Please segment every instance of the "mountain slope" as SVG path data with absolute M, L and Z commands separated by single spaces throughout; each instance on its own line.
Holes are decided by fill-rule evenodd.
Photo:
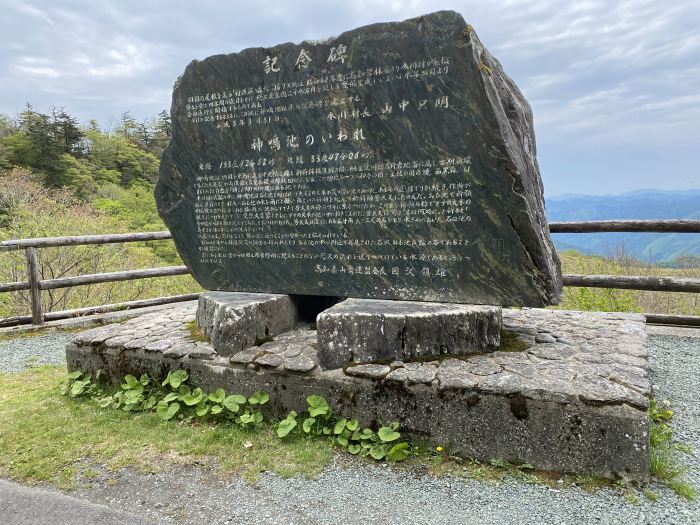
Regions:
M 641 190 L 620 195 L 608 196 L 564 195 L 547 199 L 547 212 L 549 222 L 564 221 L 574 221 L 623 219 L 691 219 L 700 220 L 700 190 L 671 191 Z M 683 255 L 693 255 L 700 256 L 700 234 L 613 233 L 593 233 L 591 234 L 553 234 L 553 240 L 559 250 L 574 248 L 583 253 L 604 255 L 617 252 L 622 246 L 626 254 L 653 262 L 669 261 Z

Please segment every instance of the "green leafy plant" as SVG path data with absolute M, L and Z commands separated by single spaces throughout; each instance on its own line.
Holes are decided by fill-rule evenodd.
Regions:
M 372 458 L 376 460 L 401 461 L 406 459 L 412 452 L 411 446 L 406 442 L 397 442 L 402 435 L 397 431 L 400 423 L 394 422 L 386 426 L 382 426 L 375 432 L 369 428 L 360 428 L 358 419 L 338 418 L 334 416 L 326 399 L 317 395 L 307 397 L 307 415 L 299 428 L 297 419 L 301 417 L 294 411 L 290 412 L 288 416 L 277 424 L 277 433 L 279 437 L 284 438 L 295 432 L 309 436 L 320 437 L 326 436 L 336 445 L 355 455 Z
M 79 372 L 70 373 L 63 382 L 61 393 L 70 397 L 89 397 L 102 409 L 120 409 L 127 412 L 154 411 L 161 420 L 168 421 L 176 419 L 183 422 L 202 421 L 235 425 L 249 431 L 260 428 L 265 420 L 262 407 L 270 401 L 269 394 L 261 391 L 255 392 L 247 398 L 240 394 L 227 394 L 223 387 L 207 394 L 201 387 L 192 387 L 187 384 L 189 377 L 185 370 L 170 371 L 160 384 L 153 382 L 145 373 L 139 377 L 128 375 L 115 388 L 100 384 L 100 373 L 96 376 L 95 381 Z M 361 428 L 358 420 L 335 416 L 326 399 L 318 395 L 312 395 L 307 398 L 307 410 L 300 415 L 293 411 L 275 425 L 276 434 L 280 438 L 285 438 L 293 434 L 324 438 L 354 455 L 395 462 L 405 460 L 413 451 L 410 444 L 400 440 L 399 422 L 381 426 L 374 431 L 370 428 Z
M 650 449 L 650 472 L 680 496 L 689 500 L 694 500 L 697 495 L 696 489 L 688 483 L 685 477 L 689 469 L 684 463 L 679 453 L 688 452 L 689 448 L 681 444 L 673 443 L 673 432 L 670 424 L 673 417 L 673 412 L 670 402 L 664 401 L 660 403 L 652 399 L 649 407 L 650 431 L 649 435 Z

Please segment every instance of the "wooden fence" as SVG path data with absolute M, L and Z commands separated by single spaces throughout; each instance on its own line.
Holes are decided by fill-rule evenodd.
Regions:
M 51 247 L 148 241 L 171 239 L 171 234 L 167 231 L 155 232 L 42 238 L 0 241 L 0 252 L 23 249 L 26 255 L 27 281 L 0 283 L 0 292 L 30 290 L 32 315 L 0 319 L 0 326 L 11 326 L 21 324 L 41 324 L 48 321 L 119 310 L 165 304 L 196 299 L 199 294 L 189 294 L 52 312 L 42 312 L 41 291 L 46 290 L 92 284 L 188 274 L 189 270 L 184 266 L 175 266 L 83 275 L 53 279 L 40 279 L 37 258 L 37 249 Z M 578 275 L 564 274 L 563 279 L 564 286 L 571 286 L 695 293 L 700 293 L 700 279 L 663 277 L 616 275 Z M 632 220 L 620 221 L 553 222 L 549 224 L 551 233 L 635 232 L 700 233 L 700 221 L 686 220 Z M 688 316 L 653 314 L 646 314 L 647 322 L 696 326 L 700 326 L 700 316 Z

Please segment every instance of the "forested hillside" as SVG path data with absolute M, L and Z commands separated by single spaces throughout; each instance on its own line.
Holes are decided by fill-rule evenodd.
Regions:
M 0 239 L 162 230 L 166 228 L 158 216 L 153 195 L 154 185 L 158 174 L 159 158 L 169 139 L 170 123 L 167 111 L 146 122 L 137 122 L 127 112 L 112 130 L 101 129 L 94 120 L 84 127 L 62 109 L 54 109 L 46 115 L 29 107 L 14 118 L 0 115 Z M 41 249 L 39 255 L 41 277 L 46 279 L 72 275 L 181 264 L 171 241 Z M 109 303 L 194 291 L 199 288 L 189 276 L 104 284 L 42 292 L 42 301 L 46 311 Z M 26 280 L 24 252 L 0 253 L 0 280 L 4 282 Z M 0 317 L 26 314 L 29 309 L 27 292 L 0 294 Z

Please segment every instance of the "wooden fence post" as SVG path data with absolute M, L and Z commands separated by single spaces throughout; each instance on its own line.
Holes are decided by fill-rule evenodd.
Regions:
M 25 249 L 31 302 L 32 318 L 32 323 L 38 325 L 43 323 L 43 314 L 41 300 L 39 271 L 36 250 L 34 247 L 26 247 Z

